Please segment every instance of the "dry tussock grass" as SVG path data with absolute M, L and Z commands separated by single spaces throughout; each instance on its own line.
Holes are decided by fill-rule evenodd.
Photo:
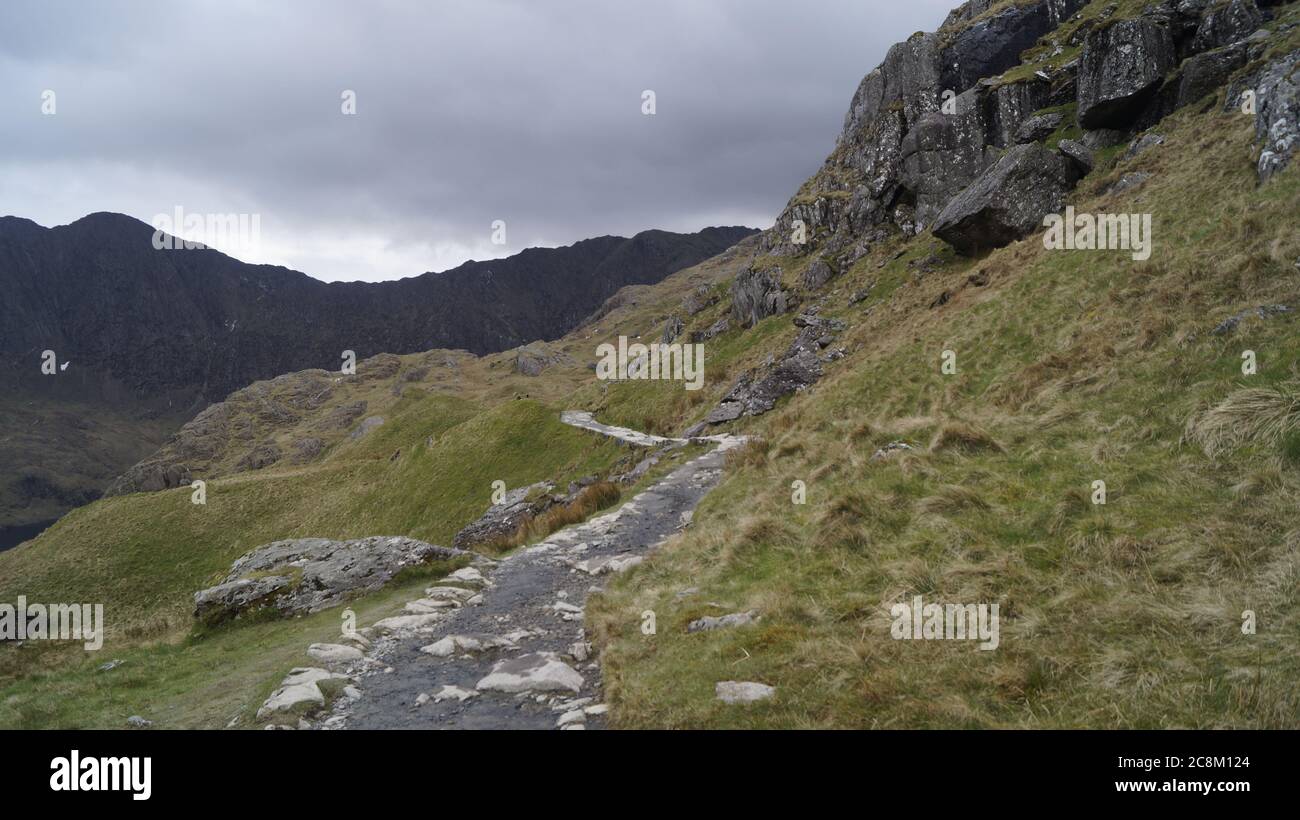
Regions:
M 726 469 L 730 472 L 735 472 L 745 468 L 761 468 L 767 464 L 770 447 L 770 443 L 767 439 L 753 438 L 741 447 L 730 450 L 724 456 Z
M 933 453 L 952 451 L 968 454 L 982 452 L 1004 452 L 1004 448 L 985 431 L 964 422 L 954 421 L 942 425 L 935 433 L 929 445 L 929 451 Z
M 552 506 L 544 512 L 522 522 L 513 534 L 484 545 L 487 551 L 499 553 L 545 537 L 565 527 L 584 521 L 594 513 L 612 506 L 621 500 L 621 488 L 613 482 L 600 481 L 582 489 L 574 499 L 566 504 Z
M 918 510 L 924 513 L 939 515 L 947 515 L 969 509 L 978 510 L 987 510 L 992 507 L 973 489 L 957 485 L 948 485 L 938 489 L 935 493 L 920 500 L 917 504 Z
M 1293 381 L 1271 388 L 1250 388 L 1237 390 L 1215 405 L 1189 418 L 1184 431 L 1184 440 L 1200 447 L 1209 458 L 1216 459 L 1226 453 L 1248 444 L 1262 444 L 1275 447 L 1287 436 L 1300 430 L 1300 385 Z

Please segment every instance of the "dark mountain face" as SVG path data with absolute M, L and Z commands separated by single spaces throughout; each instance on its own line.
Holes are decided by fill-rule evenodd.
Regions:
M 101 212 L 52 230 L 16 217 L 0 217 L 0 524 L 0 550 L 25 536 L 29 528 L 96 498 L 113 478 L 148 454 L 205 406 L 255 381 L 309 368 L 340 369 L 344 350 L 354 351 L 358 361 L 379 353 L 410 353 L 436 348 L 464 349 L 481 355 L 564 335 L 624 285 L 656 283 L 674 272 L 714 256 L 755 231 L 745 228 L 709 228 L 692 235 L 649 230 L 631 238 L 601 237 L 554 249 L 530 249 L 503 260 L 467 263 L 450 271 L 383 283 L 324 283 L 283 267 L 246 264 L 209 249 L 156 250 L 151 226 L 126 216 Z M 59 366 L 53 376 L 42 373 L 42 353 L 53 350 Z
M 211 401 L 253 381 L 304 368 L 338 369 L 343 350 L 354 350 L 359 359 L 381 352 L 406 353 L 435 348 L 465 349 L 480 355 L 563 335 L 624 285 L 652 283 L 716 254 L 753 232 L 746 228 L 710 228 L 690 235 L 648 230 L 631 238 L 601 237 L 554 249 L 530 249 L 503 260 L 467 263 L 449 271 L 382 283 L 324 283 L 282 267 L 245 264 L 211 249 L 155 250 L 150 225 L 122 215 L 99 213 L 62 227 L 45 229 L 27 220 L 0 217 L 0 350 L 7 362 L 3 380 L 48 391 L 68 372 L 52 377 L 40 373 L 41 351 L 54 350 L 60 363 L 70 360 L 79 397 L 87 398 L 86 372 L 102 392 L 123 390 L 146 398 L 177 391 Z

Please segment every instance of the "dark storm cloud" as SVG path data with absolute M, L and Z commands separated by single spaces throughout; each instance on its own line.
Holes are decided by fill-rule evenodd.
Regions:
M 261 258 L 328 279 L 390 279 L 517 251 L 531 244 L 563 244 L 607 232 L 628 235 L 649 227 L 691 231 L 714 223 L 765 226 L 832 147 L 853 90 L 889 46 L 919 29 L 934 29 L 956 0 L 759 2 L 680 0 L 661 2 L 297 2 L 101 3 L 8 1 L 0 7 L 0 211 L 58 225 L 95 210 L 122 211 L 147 221 L 179 204 L 193 213 L 261 213 Z M 346 88 L 357 92 L 357 116 L 343 116 L 340 95 Z M 491 222 L 506 220 L 508 246 L 490 244 Z M 56 92 L 57 114 L 42 116 L 41 93 Z M 643 116 L 641 94 L 653 89 L 658 113 Z

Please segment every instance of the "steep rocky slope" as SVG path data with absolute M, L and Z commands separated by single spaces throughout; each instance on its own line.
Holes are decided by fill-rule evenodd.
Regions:
M 1270 20 L 1278 0 L 1213 0 L 1009 1 L 973 0 L 954 10 L 937 33 L 919 33 L 890 49 L 884 62 L 864 78 L 852 101 L 837 146 L 820 171 L 804 185 L 764 236 L 764 247 L 781 254 L 818 254 L 835 270 L 851 265 L 874 244 L 891 235 L 914 236 L 929 228 L 963 252 L 978 253 L 1029 233 L 1045 213 L 1059 210 L 1065 195 L 1088 169 L 1091 152 L 1116 145 L 1179 108 L 1197 102 L 1236 75 L 1239 91 L 1257 85 L 1262 98 L 1256 107 L 1259 136 L 1294 151 L 1293 133 L 1269 134 L 1278 116 L 1266 97 L 1287 98 L 1287 83 L 1262 81 L 1269 70 L 1283 77 L 1294 71 L 1295 56 L 1277 52 L 1276 41 L 1254 33 Z M 1021 211 L 991 201 L 976 183 L 989 178 Z M 1261 174 L 1283 161 L 1271 149 L 1261 160 Z M 1034 142 L 1059 151 L 1008 150 Z M 973 201 L 953 203 L 967 189 Z M 1012 186 L 998 184 L 998 177 L 1014 179 Z

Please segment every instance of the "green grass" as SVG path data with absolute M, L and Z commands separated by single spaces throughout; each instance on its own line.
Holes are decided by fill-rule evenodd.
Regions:
M 559 410 L 530 400 L 503 403 L 461 422 L 453 414 L 431 448 L 425 443 L 432 414 L 446 412 L 445 399 L 431 397 L 380 428 L 386 438 L 354 443 L 355 453 L 306 468 L 240 474 L 208 483 L 206 506 L 193 505 L 189 488 L 105 499 L 72 512 L 40 538 L 0 555 L 0 600 L 11 600 L 23 593 L 31 600 L 104 603 L 110 641 L 164 636 L 188 629 L 192 593 L 222 578 L 234 558 L 264 543 L 294 537 L 356 538 L 371 535 L 406 535 L 433 543 L 449 543 L 454 533 L 489 507 L 493 480 L 515 487 L 547 479 L 569 480 L 611 465 L 620 453 L 613 444 L 558 422 Z M 400 458 L 389 460 L 389 446 L 407 441 Z
M 212 629 L 197 630 L 178 643 L 130 646 L 93 653 L 69 653 L 61 647 L 31 644 L 0 647 L 0 668 L 25 670 L 23 676 L 0 683 L 0 725 L 9 728 L 125 729 L 127 716 L 139 715 L 153 721 L 155 729 L 212 728 L 259 726 L 255 713 L 290 668 L 319 665 L 305 653 L 311 643 L 336 641 L 340 635 L 342 605 L 304 617 L 287 620 L 255 619 Z M 414 577 L 398 578 L 384 590 L 348 604 L 362 624 L 397 613 L 406 601 L 418 596 L 430 580 L 454 569 L 456 564 L 435 561 Z M 98 667 L 111 659 L 123 662 L 114 669 L 100 672 Z
M 1124 164 L 1109 156 L 1076 192 L 1079 209 L 1154 213 L 1157 253 L 1144 264 L 1117 253 L 1045 251 L 1036 236 L 975 260 L 946 258 L 933 273 L 918 275 L 906 263 L 930 253 L 933 240 L 919 237 L 898 260 L 884 247 L 833 282 L 825 311 L 854 323 L 841 340 L 853 351 L 809 394 L 797 396 L 746 428 L 769 441 L 763 454 L 736 460 L 725 482 L 701 503 L 692 527 L 588 604 L 588 622 L 600 646 L 614 725 L 625 727 L 1294 727 L 1299 725 L 1300 541 L 1299 480 L 1293 435 L 1261 439 L 1214 460 L 1183 438 L 1185 423 L 1245 387 L 1294 384 L 1300 329 L 1293 314 L 1251 321 L 1227 338 L 1208 333 L 1221 319 L 1253 305 L 1295 301 L 1300 172 L 1294 167 L 1262 189 L 1254 181 L 1246 120 L 1185 110 L 1161 125 L 1168 142 Z M 1002 646 L 984 653 L 968 643 L 893 641 L 888 606 L 917 593 L 932 601 L 1000 603 Z M 756 680 L 777 686 L 774 700 L 744 708 L 723 706 L 712 695 L 719 680 Z M 694 617 L 751 608 L 764 613 L 757 627 L 686 635 Z M 958 424 L 984 430 L 1000 447 L 929 449 L 937 433 Z M 1120 175 L 1137 168 L 1155 174 L 1145 186 L 1119 195 L 1100 193 Z M 899 439 L 918 449 L 884 462 L 870 461 L 875 449 Z M 1249 347 L 1261 357 L 1258 375 L 1242 377 L 1239 353 Z M 939 373 L 942 350 L 958 352 L 958 375 Z M 846 296 L 875 279 L 870 299 L 849 307 Z M 1242 611 L 1259 616 L 1259 634 L 1241 635 Z M 640 614 L 656 611 L 658 634 L 642 635 Z M 807 482 L 807 505 L 792 504 L 790 484 Z M 1095 479 L 1107 482 L 1105 506 L 1090 501 Z M 943 308 L 928 307 L 942 289 L 954 294 Z M 989 277 L 984 288 L 965 283 L 977 269 Z

